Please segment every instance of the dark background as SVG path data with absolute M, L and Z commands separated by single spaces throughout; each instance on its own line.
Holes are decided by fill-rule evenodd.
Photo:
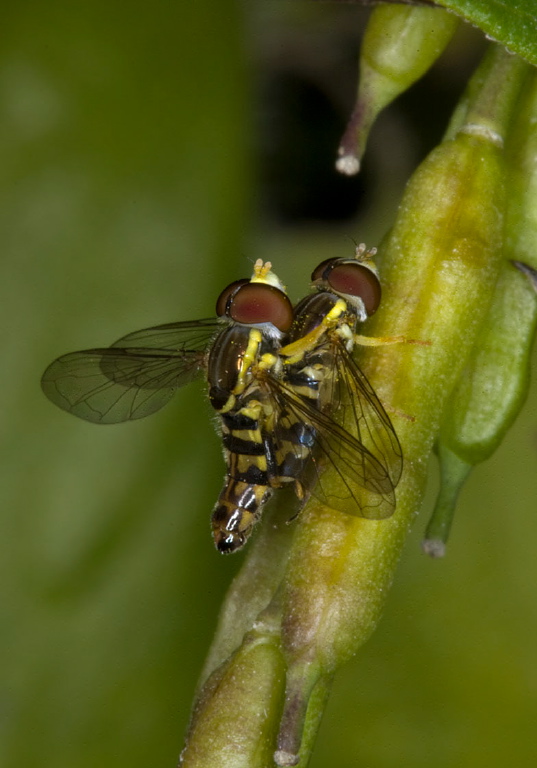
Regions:
M 50 3 L 4 3 L 0 55 L 0 326 L 3 330 L 0 427 L 0 763 L 8 768 L 170 767 L 178 759 L 195 684 L 216 622 L 219 603 L 243 556 L 222 559 L 212 547 L 208 519 L 223 476 L 223 462 L 202 387 L 193 384 L 160 413 L 139 423 L 97 428 L 57 411 L 41 394 L 38 382 L 45 365 L 65 351 L 109 343 L 127 332 L 158 323 L 211 316 L 216 295 L 227 282 L 248 274 L 255 258 L 270 259 L 296 298 L 306 290 L 309 274 L 321 259 L 351 253 L 353 238 L 375 244 L 390 225 L 407 176 L 439 138 L 484 44 L 476 30 L 462 30 L 438 65 L 382 116 L 373 133 L 361 178 L 341 179 L 333 170 L 336 146 L 354 97 L 357 53 L 366 14 L 353 6 L 299 2 L 110 4 L 97 0 L 86 8 L 55 0 Z M 474 472 L 463 495 L 446 560 L 433 562 L 420 553 L 419 543 L 434 496 L 438 474 L 432 465 L 429 500 L 410 537 L 381 625 L 374 637 L 337 679 L 311 765 L 389 767 L 535 765 L 534 723 L 537 712 L 536 604 L 537 391 L 534 385 L 527 405 L 495 458 Z

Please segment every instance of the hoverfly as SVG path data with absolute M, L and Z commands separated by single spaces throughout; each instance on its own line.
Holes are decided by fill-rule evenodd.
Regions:
M 216 305 L 216 318 L 174 323 L 148 328 L 126 335 L 107 348 L 96 348 L 68 354 L 57 359 L 46 369 L 41 382 L 44 393 L 54 404 L 78 417 L 94 423 L 109 424 L 142 418 L 159 410 L 170 400 L 176 390 L 205 372 L 208 384 L 210 403 L 220 416 L 222 439 L 227 468 L 227 477 L 212 515 L 213 537 L 219 552 L 231 552 L 241 547 L 250 533 L 274 487 L 279 486 L 275 454 L 265 422 L 272 416 L 270 391 L 256 377 L 256 365 L 269 353 L 262 372 L 267 376 L 278 349 L 292 323 L 292 306 L 283 286 L 271 269 L 271 264 L 257 261 L 252 278 L 234 281 L 221 292 Z
M 293 411 L 297 421 L 311 424 L 309 442 L 316 447 L 317 460 L 304 462 L 303 475 L 312 474 L 317 487 L 312 490 L 327 506 L 346 513 L 376 519 L 388 518 L 395 510 L 394 490 L 402 474 L 402 450 L 391 422 L 375 392 L 352 357 L 358 323 L 363 322 L 377 310 L 381 296 L 381 288 L 373 257 L 377 251 L 360 245 L 354 258 L 333 258 L 323 261 L 312 273 L 313 292 L 294 306 L 294 322 L 289 334 L 289 342 L 279 351 L 283 364 L 282 380 L 298 399 Z M 316 467 L 329 463 L 334 467 L 330 480 L 325 480 Z M 378 341 L 382 343 L 402 340 L 398 338 Z

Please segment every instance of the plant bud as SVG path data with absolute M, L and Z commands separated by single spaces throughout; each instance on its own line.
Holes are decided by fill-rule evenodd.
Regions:
M 441 488 L 435 509 L 425 535 L 424 550 L 433 557 L 443 555 L 459 491 L 473 466 L 489 458 L 496 449 L 521 409 L 528 390 L 530 355 L 537 322 L 537 298 L 531 284 L 506 260 L 502 266 L 489 311 L 473 350 L 446 410 L 437 448 L 441 466 Z M 507 195 L 505 225 L 505 256 L 521 260 L 530 267 L 537 267 L 537 137 L 533 128 L 537 115 L 537 79 L 533 73 L 528 79 L 517 109 L 517 118 L 507 145 Z
M 337 169 L 348 176 L 358 173 L 370 129 L 379 112 L 395 98 L 407 89 L 429 69 L 448 44 L 459 23 L 457 17 L 439 8 L 428 8 L 399 5 L 385 5 L 372 10 L 362 43 L 360 59 L 360 77 L 357 101 L 338 151 Z
M 236 768 L 264 768 L 271 763 L 276 733 L 276 727 L 283 697 L 285 676 L 283 659 L 279 646 L 278 628 L 258 622 L 245 637 L 242 646 L 208 678 L 201 691 L 193 713 L 185 747 L 182 753 L 180 763 L 181 768 L 214 768 L 228 763 Z

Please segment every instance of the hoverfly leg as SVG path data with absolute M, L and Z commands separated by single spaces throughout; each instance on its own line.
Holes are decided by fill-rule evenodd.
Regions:
M 380 337 L 369 337 L 358 334 L 354 334 L 353 338 L 355 343 L 364 346 L 374 347 L 397 344 L 410 344 L 422 346 L 431 346 L 432 342 L 412 339 L 409 339 L 404 336 Z M 396 409 L 385 403 L 384 406 L 387 411 L 408 421 L 415 422 L 415 417 L 400 410 Z
M 265 452 L 267 474 L 271 487 L 277 488 L 282 486 L 276 452 L 273 439 L 270 435 L 263 435 L 263 444 Z
M 384 407 L 386 411 L 403 419 L 411 423 L 416 423 L 416 417 L 409 414 L 405 412 L 395 408 L 384 402 Z
M 378 337 L 370 337 L 359 334 L 355 334 L 353 338 L 355 343 L 364 346 L 373 347 L 396 344 L 402 343 L 403 344 L 410 344 L 422 346 L 431 346 L 433 342 L 413 339 L 409 339 L 404 336 Z
M 294 483 L 294 489 L 297 501 L 297 507 L 295 512 L 292 516 L 287 522 L 290 523 L 298 516 L 306 504 L 309 500 L 311 493 L 300 480 L 296 479 Z

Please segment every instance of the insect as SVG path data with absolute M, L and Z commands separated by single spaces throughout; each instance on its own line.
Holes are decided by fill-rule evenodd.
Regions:
M 373 314 L 380 304 L 381 288 L 373 258 L 376 250 L 367 250 L 363 244 L 357 248 L 354 259 L 334 258 L 321 262 L 312 274 L 314 292 L 300 301 L 294 308 L 294 322 L 289 334 L 289 342 L 278 352 L 283 362 L 282 381 L 296 396 L 293 413 L 298 424 L 310 424 L 309 444 L 315 447 L 309 461 L 303 460 L 303 480 L 325 504 L 340 511 L 373 519 L 390 517 L 396 507 L 394 491 L 402 472 L 402 451 L 391 421 L 370 384 L 351 356 L 355 341 L 365 340 L 356 334 L 357 325 Z M 334 470 L 325 478 L 321 467 L 331 464 Z M 379 339 L 372 343 L 392 343 L 403 339 Z M 314 479 L 307 481 L 308 473 Z
M 218 550 L 225 553 L 234 551 L 244 544 L 273 488 L 280 486 L 274 450 L 270 442 L 272 412 L 271 393 L 256 376 L 257 365 L 265 355 L 263 375 L 268 377 L 279 347 L 292 323 L 292 306 L 283 286 L 271 269 L 271 264 L 257 261 L 251 279 L 238 280 L 225 288 L 216 302 L 216 318 L 167 324 L 141 330 L 122 337 L 108 348 L 96 348 L 68 354 L 57 359 L 46 369 L 41 382 L 45 395 L 63 410 L 90 422 L 109 424 L 142 418 L 156 412 L 169 401 L 177 389 L 205 372 L 210 403 L 220 416 L 222 438 L 227 467 L 227 476 L 212 515 L 213 537 Z

